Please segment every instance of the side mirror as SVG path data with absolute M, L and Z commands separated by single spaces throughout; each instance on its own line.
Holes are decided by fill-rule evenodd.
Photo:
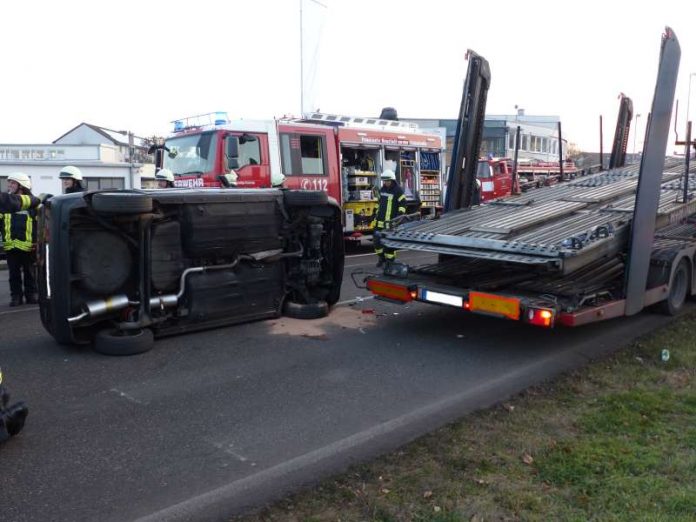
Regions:
M 229 158 L 229 156 L 227 161 L 228 165 L 229 170 L 235 170 L 239 168 L 239 162 L 237 158 Z
M 248 133 L 244 133 L 239 138 L 239 142 L 240 144 L 244 144 L 250 142 L 257 141 L 257 137 L 249 134 Z

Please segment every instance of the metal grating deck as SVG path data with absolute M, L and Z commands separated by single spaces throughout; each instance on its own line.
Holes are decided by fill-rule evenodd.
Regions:
M 525 265 L 535 265 L 563 273 L 571 273 L 599 259 L 614 255 L 621 251 L 628 240 L 638 178 L 639 164 L 595 174 L 569 182 L 539 189 L 470 209 L 451 212 L 439 219 L 409 223 L 384 234 L 382 240 L 385 245 L 392 248 L 426 251 L 469 258 Z M 690 166 L 689 203 L 681 202 L 682 192 L 683 160 L 667 159 L 662 177 L 663 182 L 656 228 L 661 228 L 680 221 L 696 211 L 696 175 L 696 165 Z

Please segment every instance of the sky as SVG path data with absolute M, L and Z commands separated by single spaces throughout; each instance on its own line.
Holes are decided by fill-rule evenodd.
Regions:
M 678 132 L 683 139 L 690 74 L 692 81 L 690 115 L 696 121 L 696 2 L 665 0 L 642 3 L 626 1 L 560 1 L 332 0 L 167 0 L 119 0 L 112 2 L 65 0 L 12 1 L 3 3 L 3 27 L 0 33 L 2 72 L 0 83 L 0 143 L 49 143 L 79 123 L 86 122 L 118 130 L 130 130 L 141 136 L 170 134 L 172 120 L 194 114 L 226 110 L 230 118 L 261 119 L 300 114 L 303 97 L 306 110 L 361 116 L 378 115 L 382 107 L 393 106 L 403 118 L 457 118 L 469 48 L 489 60 L 492 76 L 486 114 L 514 114 L 516 104 L 529 115 L 558 115 L 562 120 L 564 137 L 586 151 L 599 150 L 599 115 L 604 117 L 604 151 L 610 150 L 621 92 L 633 98 L 639 131 L 630 137 L 628 151 L 640 150 L 655 84 L 662 32 L 670 25 L 680 41 L 682 53 L 676 96 L 679 102 Z M 302 10 L 302 57 L 300 61 L 300 6 Z

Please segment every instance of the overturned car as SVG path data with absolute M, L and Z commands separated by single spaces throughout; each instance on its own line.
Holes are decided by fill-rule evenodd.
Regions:
M 339 298 L 344 259 L 341 208 L 323 192 L 274 189 L 205 190 L 171 189 L 146 191 L 105 191 L 57 196 L 46 203 L 39 214 L 38 279 L 41 320 L 49 333 L 61 344 L 93 344 L 96 351 L 108 354 L 135 354 L 151 349 L 155 337 L 284 315 L 308 319 L 322 317 Z

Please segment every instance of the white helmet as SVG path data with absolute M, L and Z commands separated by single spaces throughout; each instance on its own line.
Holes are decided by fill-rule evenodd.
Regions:
M 60 170 L 59 179 L 74 179 L 80 181 L 84 180 L 80 169 L 74 166 L 66 166 Z
M 15 172 L 8 175 L 7 180 L 17 182 L 21 186 L 28 190 L 31 190 L 32 186 L 31 180 L 29 176 L 21 172 Z
M 391 170 L 387 169 L 381 175 L 381 179 L 384 180 L 390 180 L 395 181 L 396 179 L 395 173 Z
M 174 181 L 174 176 L 171 170 L 165 168 L 161 169 L 154 175 L 157 180 L 163 180 L 168 181 L 173 183 Z

